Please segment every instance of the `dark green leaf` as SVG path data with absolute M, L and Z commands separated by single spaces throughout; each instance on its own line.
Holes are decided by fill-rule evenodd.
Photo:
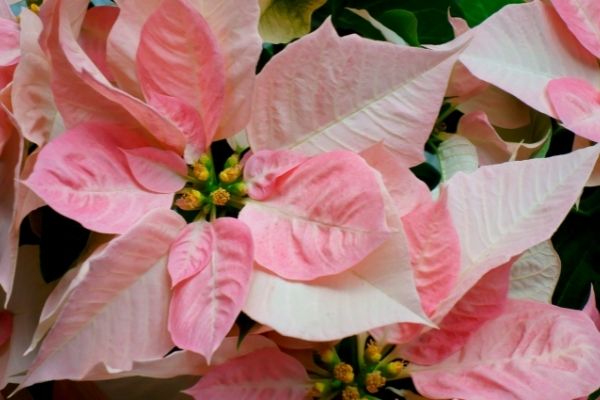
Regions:
M 420 44 L 418 34 L 418 21 L 414 13 L 401 9 L 395 9 L 386 11 L 374 17 L 375 18 L 404 39 L 410 46 L 419 46 Z
M 506 5 L 523 3 L 523 0 L 484 0 L 486 1 L 478 0 L 454 0 L 456 5 L 461 11 L 469 26 L 473 27 L 479 24 Z
M 356 33 L 363 37 L 376 40 L 385 40 L 385 39 L 379 30 L 374 27 L 370 22 L 350 11 L 346 9 L 342 9 L 338 14 L 333 16 L 333 23 L 341 35 Z
M 596 292 L 600 294 L 600 236 L 597 231 L 600 224 L 600 208 L 594 204 L 598 197 L 599 187 L 585 190 L 580 201 L 580 210 L 572 210 L 552 238 L 554 246 L 560 257 L 562 265 L 560 278 L 553 297 L 553 303 L 559 306 L 576 309 L 580 309 L 588 299 L 591 284 L 593 284 Z M 582 209 L 587 211 L 581 213 Z
M 552 136 L 550 133 L 547 138 L 544 142 L 542 146 L 537 151 L 532 154 L 531 158 L 542 158 L 546 157 L 547 154 L 551 144 Z
M 440 172 L 434 168 L 431 164 L 425 162 L 414 167 L 410 169 L 418 178 L 427 184 L 430 189 L 432 189 L 436 187 L 440 181 L 441 177 Z
M 373 16 L 378 16 L 387 11 L 401 9 L 412 13 L 417 18 L 417 31 L 419 43 L 428 44 L 440 44 L 451 40 L 454 36 L 452 28 L 448 21 L 448 10 L 451 5 L 451 0 L 406 0 L 399 2 L 396 0 L 374 0 L 370 1 L 352 0 L 347 1 L 347 7 L 367 9 Z

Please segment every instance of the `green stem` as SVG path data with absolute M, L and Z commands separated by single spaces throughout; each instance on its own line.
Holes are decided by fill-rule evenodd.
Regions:
M 455 105 L 450 104 L 450 106 L 444 111 L 439 115 L 436 121 L 436 125 L 437 125 L 442 122 L 457 109 L 458 105 L 459 104 Z
M 185 175 L 183 176 L 187 181 L 191 182 L 196 185 L 200 186 L 200 187 L 204 185 L 205 182 L 201 181 L 194 177 L 189 175 Z
M 205 213 L 201 211 L 195 216 L 193 222 L 196 222 L 206 218 L 206 214 Z
M 245 203 L 244 199 L 236 196 L 231 196 L 227 204 L 238 209 L 242 209 L 245 205 Z

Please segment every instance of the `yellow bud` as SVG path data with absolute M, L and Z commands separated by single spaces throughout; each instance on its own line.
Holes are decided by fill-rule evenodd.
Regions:
M 328 391 L 329 387 L 325 382 L 315 382 L 312 387 L 307 394 L 308 399 L 309 398 L 320 397 Z
M 227 159 L 224 164 L 225 168 L 233 167 L 238 165 L 240 159 L 239 154 L 235 153 L 230 156 Z
M 393 378 L 398 377 L 405 367 L 404 363 L 401 361 L 394 361 L 390 363 L 385 367 L 385 375 L 389 377 L 389 378 Z
M 326 364 L 331 364 L 329 365 L 335 364 L 339 362 L 339 359 L 335 350 L 333 347 L 329 347 L 319 352 L 319 355 L 322 361 Z
M 212 164 L 211 157 L 207 154 L 203 154 L 199 157 L 198 161 L 200 164 L 207 165 Z
M 175 202 L 175 205 L 179 208 L 183 210 L 195 210 L 200 208 L 204 199 L 201 193 L 197 190 L 190 188 L 185 188 L 180 192 L 179 196 Z
M 210 175 L 210 173 L 208 169 L 204 164 L 198 162 L 193 165 L 193 176 L 200 181 L 204 182 L 205 181 L 209 179 Z
M 336 379 L 346 384 L 350 383 L 354 381 L 354 374 L 352 366 L 343 362 L 336 365 L 333 370 L 333 374 Z
M 28 8 L 33 12 L 37 14 L 39 13 L 40 9 L 39 5 L 35 4 L 30 4 Z
M 378 363 L 381 359 L 382 356 L 380 347 L 377 344 L 374 340 L 370 340 L 365 350 L 365 360 L 369 363 L 374 364 Z
M 360 400 L 360 394 L 357 388 L 353 386 L 347 386 L 342 392 L 342 400 Z
M 247 187 L 245 183 L 243 182 L 237 182 L 232 185 L 228 186 L 229 191 L 234 195 L 237 196 L 243 197 L 247 195 Z
M 365 378 L 365 386 L 367 391 L 371 393 L 376 393 L 379 389 L 385 385 L 386 381 L 385 377 L 382 376 L 380 371 L 373 371 L 375 372 L 368 373 Z
M 214 205 L 219 206 L 223 206 L 227 204 L 227 203 L 230 199 L 230 193 L 226 190 L 222 188 L 219 188 L 214 191 L 210 193 L 211 200 Z
M 237 166 L 230 167 L 225 169 L 219 173 L 219 179 L 224 183 L 232 183 L 236 181 L 241 175 L 242 170 L 240 166 L 236 165 Z

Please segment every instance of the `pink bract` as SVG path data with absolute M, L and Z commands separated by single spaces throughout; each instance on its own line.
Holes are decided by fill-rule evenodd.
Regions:
M 599 3 L 592 0 L 552 0 L 552 3 L 558 13 L 564 21 L 569 29 L 584 47 L 592 53 L 595 57 L 600 57 L 600 7 Z
M 248 202 L 238 217 L 249 226 L 255 242 L 255 260 L 262 266 L 285 278 L 300 280 L 310 280 L 321 276 L 336 274 L 356 264 L 384 242 L 389 235 L 389 230 L 386 225 L 381 191 L 373 172 L 361 158 L 353 153 L 340 151 L 326 153 L 310 158 L 287 173 L 277 178 L 273 184 L 271 195 L 259 202 Z
M 293 400 L 301 400 L 306 398 L 306 394 L 310 386 L 309 379 L 303 365 L 294 358 L 276 349 L 268 349 L 260 350 L 230 361 L 213 369 L 196 385 L 185 392 L 197 399 L 219 398 L 226 400 L 242 399 L 253 400 L 283 398 Z
M 589 394 L 600 386 L 600 378 L 597 373 L 600 362 L 600 335 L 586 315 L 579 311 L 563 309 L 551 305 L 526 301 L 510 300 L 502 316 L 488 322 L 474 334 L 462 350 L 439 363 L 430 367 L 415 367 L 412 376 L 416 386 L 421 394 L 434 398 L 483 398 L 491 400 L 520 399 L 525 398 L 533 400 L 556 400 L 571 399 Z
M 253 263 L 253 244 L 250 232 L 244 223 L 232 218 L 220 218 L 212 223 L 196 222 L 193 230 L 189 229 L 185 233 L 194 234 L 194 230 L 201 230 L 201 234 L 210 247 L 210 255 L 205 266 L 187 274 L 191 275 L 183 280 L 178 276 L 177 267 L 169 261 L 169 270 L 172 276 L 178 277 L 179 282 L 174 287 L 171 299 L 169 313 L 169 330 L 176 346 L 204 355 L 209 364 L 214 351 L 218 348 L 233 325 L 244 304 L 248 292 Z M 184 264 L 178 267 L 188 267 Z
M 600 91 L 588 82 L 580 79 L 572 78 L 562 78 L 551 81 L 548 85 L 547 90 L 548 96 L 559 118 L 568 129 L 585 138 L 594 141 L 600 141 L 600 133 L 598 128 L 600 125 Z

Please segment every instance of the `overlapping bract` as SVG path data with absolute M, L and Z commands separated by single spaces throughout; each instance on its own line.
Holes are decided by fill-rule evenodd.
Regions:
M 9 189 L 0 197 L 0 284 L 10 297 L 20 220 L 39 203 L 29 188 L 57 211 L 94 231 L 118 235 L 96 250 L 61 281 L 46 303 L 31 349 L 47 334 L 22 382 L 24 386 L 51 379 L 103 379 L 140 374 L 161 378 L 177 375 L 166 371 L 179 362 L 181 374 L 207 374 L 186 392 L 197 398 L 304 398 L 311 383 L 300 361 L 251 336 L 246 355 L 237 357 L 232 345 L 236 319 L 242 310 L 266 329 L 293 338 L 321 343 L 368 331 L 379 340 L 397 344 L 396 353 L 412 363 L 410 371 L 420 394 L 437 398 L 539 398 L 529 387 L 551 384 L 556 399 L 584 396 L 600 384 L 594 372 L 600 367 L 598 313 L 590 301 L 584 312 L 568 311 L 545 304 L 508 299 L 511 267 L 521 253 L 550 238 L 580 194 L 599 156 L 598 145 L 542 160 L 508 161 L 531 156 L 539 145 L 506 140 L 496 131 L 521 128 L 535 119 L 527 106 L 561 119 L 565 126 L 586 138 L 594 140 L 598 73 L 590 27 L 568 8 L 574 1 L 535 2 L 506 8 L 449 45 L 431 49 L 406 47 L 337 34 L 330 20 L 274 57 L 256 78 L 254 71 L 260 50 L 258 3 L 229 0 L 117 1 L 121 9 L 96 7 L 86 12 L 87 1 L 48 0 L 39 17 L 25 9 L 21 19 L 21 38 L 13 20 L 0 19 L 0 90 L 11 82 L 11 103 L 3 100 L 0 115 L 0 179 Z M 247 197 L 237 219 L 219 216 L 187 223 L 172 210 L 174 196 L 188 182 L 191 167 L 215 140 L 231 136 L 246 127 L 251 148 L 241 162 Z M 433 129 L 454 66 L 454 78 L 474 89 L 458 96 L 470 101 L 455 138 L 470 149 L 467 164 L 448 158 L 449 171 L 436 196 L 407 169 L 423 160 L 423 147 Z M 41 147 L 20 171 L 23 137 Z M 1 319 L 0 343 L 12 335 L 7 318 Z M 481 99 L 493 94 L 495 109 Z M 514 37 L 527 38 L 521 46 L 513 46 Z M 174 345 L 185 350 L 164 357 Z M 522 35 L 506 28 L 519 25 Z

